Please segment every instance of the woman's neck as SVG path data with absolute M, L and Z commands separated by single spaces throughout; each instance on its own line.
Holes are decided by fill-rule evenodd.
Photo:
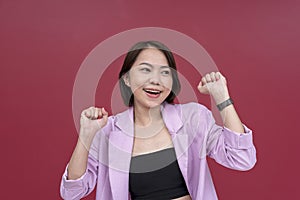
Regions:
M 150 108 L 139 106 L 134 106 L 134 120 L 136 125 L 141 126 L 148 126 L 152 123 L 157 123 L 157 122 L 162 120 L 161 112 L 160 107 L 161 106 L 158 106 Z

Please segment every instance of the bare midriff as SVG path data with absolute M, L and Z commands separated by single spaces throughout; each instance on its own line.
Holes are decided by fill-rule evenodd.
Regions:
M 188 195 L 174 199 L 175 200 L 192 200 L 190 196 L 191 195 Z

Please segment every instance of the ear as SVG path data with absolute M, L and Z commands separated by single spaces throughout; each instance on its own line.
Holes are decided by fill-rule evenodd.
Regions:
M 122 76 L 122 77 L 125 84 L 129 87 L 130 87 L 129 74 L 130 73 L 127 73 Z

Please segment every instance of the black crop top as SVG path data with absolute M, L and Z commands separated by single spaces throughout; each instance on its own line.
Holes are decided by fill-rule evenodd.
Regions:
M 130 166 L 129 183 L 129 188 L 132 200 L 165 200 L 177 198 L 184 196 L 189 194 L 185 182 L 178 165 L 174 148 L 170 148 L 147 154 L 140 155 L 132 157 Z

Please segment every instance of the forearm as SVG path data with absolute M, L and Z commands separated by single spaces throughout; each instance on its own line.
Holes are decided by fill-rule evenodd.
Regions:
M 79 178 L 85 173 L 87 166 L 88 157 L 88 153 L 89 153 L 86 147 L 82 142 L 79 138 L 76 146 L 74 150 L 68 166 L 67 174 L 68 180 L 75 180 Z
M 230 105 L 226 107 L 221 111 L 220 110 L 220 114 L 222 118 L 224 126 L 229 129 L 235 132 L 240 133 L 245 133 L 244 128 L 240 119 L 235 109 L 233 104 Z

